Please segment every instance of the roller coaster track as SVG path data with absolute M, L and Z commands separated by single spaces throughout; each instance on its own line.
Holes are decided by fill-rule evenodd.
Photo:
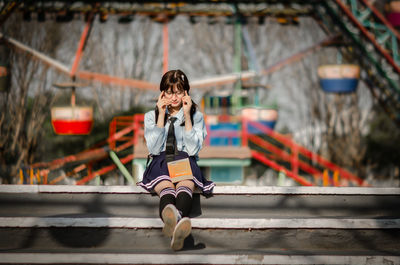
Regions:
M 393 120 L 399 125 L 400 123 L 400 54 L 400 34 L 385 18 L 385 17 L 366 0 L 332 0 L 330 1 L 322 1 L 321 4 L 316 6 L 316 19 L 320 21 L 325 25 L 325 29 L 330 32 L 342 33 L 346 40 L 355 48 L 352 54 L 354 59 L 358 61 L 364 70 L 361 77 L 370 89 L 373 95 Z

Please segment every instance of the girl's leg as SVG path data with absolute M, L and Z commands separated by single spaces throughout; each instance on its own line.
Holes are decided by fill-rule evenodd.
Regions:
M 176 193 L 177 191 L 176 200 L 176 206 L 183 218 L 177 223 L 173 232 L 173 236 L 171 242 L 171 248 L 174 250 L 179 250 L 183 248 L 185 238 L 189 236 L 191 232 L 191 222 L 188 217 L 190 213 L 191 209 L 192 201 L 192 193 L 194 188 L 194 184 L 191 180 L 186 180 L 178 183 L 176 187 Z
M 169 181 L 163 181 L 156 185 L 154 189 L 160 197 L 159 210 L 159 215 L 161 219 L 162 219 L 164 223 L 163 232 L 166 236 L 172 236 L 174 230 L 179 218 L 179 213 L 175 207 L 176 193 L 175 188 L 173 183 Z
M 182 217 L 189 217 L 192 205 L 192 195 L 194 188 L 194 182 L 190 180 L 186 180 L 179 182 L 176 186 L 176 206 Z
M 165 180 L 156 185 L 154 189 L 155 191 L 159 196 L 160 197 L 159 212 L 160 217 L 162 218 L 162 212 L 165 207 L 169 204 L 175 205 L 176 193 L 174 184 L 172 182 Z

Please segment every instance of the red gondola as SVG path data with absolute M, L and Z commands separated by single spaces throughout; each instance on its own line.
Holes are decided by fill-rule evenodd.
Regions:
M 63 135 L 86 135 L 90 133 L 93 125 L 93 108 L 89 106 L 76 106 L 75 101 L 75 90 L 76 84 L 57 84 L 54 86 L 61 88 L 72 88 L 71 102 L 71 106 L 63 106 L 53 107 L 51 110 L 51 120 L 53 128 L 56 134 Z

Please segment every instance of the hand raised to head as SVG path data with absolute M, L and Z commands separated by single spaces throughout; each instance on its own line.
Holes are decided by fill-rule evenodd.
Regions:
M 190 110 L 192 106 L 192 102 L 191 98 L 188 94 L 186 90 L 185 89 L 185 93 L 182 99 L 183 109 L 185 114 L 190 114 Z
M 167 107 L 170 103 L 170 99 L 167 99 L 165 96 L 165 91 L 162 91 L 159 96 L 158 99 L 157 104 L 156 104 L 159 111 L 165 111 Z

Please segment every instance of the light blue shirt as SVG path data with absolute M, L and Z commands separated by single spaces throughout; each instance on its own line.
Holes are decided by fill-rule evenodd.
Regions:
M 180 126 L 184 119 L 183 108 L 175 115 L 177 119 L 174 124 L 176 141 L 178 150 L 186 152 L 190 156 L 197 156 L 202 146 L 204 140 L 207 135 L 207 132 L 204 120 L 203 115 L 200 111 L 196 111 L 193 117 L 193 123 L 191 131 L 186 131 L 184 126 Z M 166 145 L 166 140 L 170 123 L 168 120 L 164 128 L 158 128 L 155 119 L 155 111 L 153 110 L 146 113 L 144 119 L 144 135 L 148 149 L 150 154 L 157 155 L 161 153 L 159 152 L 165 151 Z

